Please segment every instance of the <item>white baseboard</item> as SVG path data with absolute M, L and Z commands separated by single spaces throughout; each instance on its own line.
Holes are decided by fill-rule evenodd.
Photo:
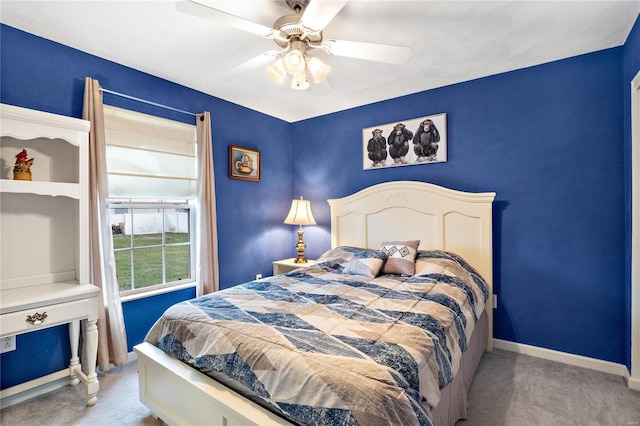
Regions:
M 631 377 L 628 380 L 628 387 L 633 390 L 640 391 L 640 379 L 639 379 Z
M 0 391 L 0 408 L 5 408 L 24 401 L 66 386 L 70 384 L 71 380 L 69 376 L 69 368 L 53 373 L 46 376 L 23 383 Z
M 523 344 L 498 339 L 494 339 L 494 348 L 501 349 L 522 354 L 581 367 L 616 375 L 621 376 L 626 380 L 630 388 L 637 389 L 632 386 L 640 386 L 640 381 L 631 378 L 628 370 L 625 365 L 567 353 Z

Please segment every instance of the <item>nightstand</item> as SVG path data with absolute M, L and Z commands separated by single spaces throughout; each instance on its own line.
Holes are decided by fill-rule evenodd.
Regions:
M 316 260 L 307 259 L 307 263 L 295 263 L 295 258 L 288 258 L 290 259 L 279 260 L 273 262 L 273 274 L 277 275 L 289 272 L 295 269 L 311 266 L 315 265 Z

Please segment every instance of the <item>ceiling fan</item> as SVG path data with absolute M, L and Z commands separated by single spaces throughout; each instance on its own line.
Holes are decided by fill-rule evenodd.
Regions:
M 204 0 L 188 0 L 175 4 L 178 11 L 258 35 L 264 38 L 272 39 L 281 49 L 267 51 L 233 69 L 239 71 L 257 68 L 269 64 L 266 68 L 268 75 L 276 82 L 282 84 L 289 74 L 291 78 L 291 87 L 300 91 L 310 87 L 309 74 L 316 84 L 324 81 L 332 68 L 316 57 L 307 53 L 315 49 L 334 55 L 397 64 L 403 63 L 410 58 L 411 52 L 410 47 L 372 43 L 329 39 L 324 39 L 323 30 L 348 2 L 348 0 L 285 0 L 293 13 L 285 15 L 276 20 L 271 28 L 212 7 Z

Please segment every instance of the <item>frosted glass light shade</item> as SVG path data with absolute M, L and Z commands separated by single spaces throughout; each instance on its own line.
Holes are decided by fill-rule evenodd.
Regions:
M 267 73 L 272 80 L 279 84 L 283 83 L 287 73 L 285 69 L 283 59 L 279 59 L 279 60 L 270 65 L 266 69 Z
M 298 75 L 305 70 L 306 65 L 303 52 L 299 50 L 295 49 L 285 55 L 284 60 L 284 67 L 287 72 L 292 75 Z
M 324 63 L 316 57 L 307 57 L 307 70 L 311 75 L 315 83 L 317 84 L 325 80 L 331 70 L 331 66 Z
M 306 55 L 306 43 L 299 41 L 292 41 L 290 47 L 290 51 L 283 57 L 284 63 L 284 67 L 287 72 L 292 75 L 298 75 L 303 72 L 306 68 L 305 53 Z

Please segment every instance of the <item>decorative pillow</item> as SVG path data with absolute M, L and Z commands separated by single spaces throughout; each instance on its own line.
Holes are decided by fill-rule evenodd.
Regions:
M 387 260 L 381 272 L 389 274 L 413 275 L 415 270 L 415 260 L 417 249 L 420 243 L 420 240 L 412 240 L 408 241 L 395 241 L 383 242 L 380 249 L 381 252 L 387 255 Z
M 346 274 L 361 275 L 371 277 L 377 276 L 381 269 L 387 257 L 384 253 L 376 250 L 347 246 L 340 246 L 326 252 L 318 258 L 317 263 L 319 264 L 323 263 L 329 265 L 338 265 L 341 272 Z

